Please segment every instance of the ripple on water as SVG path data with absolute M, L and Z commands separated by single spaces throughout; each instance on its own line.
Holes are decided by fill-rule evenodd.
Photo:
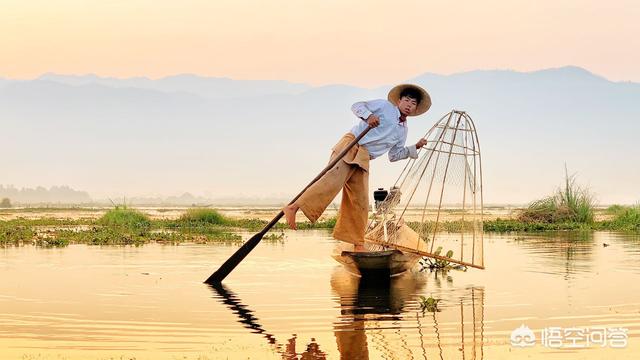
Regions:
M 80 245 L 52 251 L 29 248 L 4 249 L 0 264 L 0 324 L 0 349 L 15 358 L 34 353 L 72 358 L 132 356 L 159 358 L 220 358 L 281 358 L 305 353 L 332 358 L 394 358 L 493 359 L 510 357 L 509 335 L 523 323 L 536 331 L 548 326 L 626 327 L 634 340 L 640 333 L 640 305 L 637 301 L 640 243 L 637 237 L 617 233 L 529 235 L 516 241 L 510 236 L 487 234 L 486 271 L 410 272 L 383 285 L 359 281 L 329 258 L 334 244 L 325 231 L 297 232 L 288 232 L 284 244 L 261 244 L 229 277 L 223 287 L 213 288 L 200 282 L 234 251 L 235 247 L 187 244 L 176 246 L 150 244 L 142 247 L 92 247 Z M 436 309 L 424 309 L 419 296 L 441 299 Z M 525 355 L 542 359 L 551 354 L 539 346 Z M 606 350 L 586 349 L 592 355 L 610 354 Z M 637 353 L 637 345 L 626 352 Z

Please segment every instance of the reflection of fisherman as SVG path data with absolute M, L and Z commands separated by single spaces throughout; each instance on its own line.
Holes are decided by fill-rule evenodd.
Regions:
M 369 345 L 380 345 L 378 344 L 368 344 L 366 325 L 367 320 L 374 321 L 382 315 L 387 315 L 385 319 L 390 319 L 389 315 L 401 314 L 404 304 L 416 293 L 420 292 L 425 284 L 425 279 L 412 273 L 406 273 L 393 279 L 389 279 L 390 283 L 380 287 L 380 282 L 371 284 L 364 281 L 360 278 L 353 276 L 340 266 L 331 275 L 331 287 L 340 302 L 341 316 L 334 326 L 334 333 L 338 350 L 340 354 L 340 359 L 348 360 L 369 359 Z M 385 341 L 384 336 L 377 341 Z
M 301 353 L 299 358 L 296 349 L 296 334 L 290 339 L 288 341 L 285 351 L 282 355 L 282 360 L 326 360 L 326 354 L 320 350 L 318 343 L 316 342 L 314 338 L 311 338 L 311 343 L 308 344 L 305 351 Z
M 364 236 L 368 214 L 368 181 L 369 161 L 387 152 L 391 162 L 409 158 L 417 158 L 417 150 L 426 144 L 426 139 L 420 139 L 415 145 L 405 146 L 408 128 L 406 122 L 408 116 L 417 116 L 427 111 L 431 104 L 430 96 L 425 90 L 415 85 L 405 84 L 394 87 L 388 94 L 388 100 L 382 99 L 356 103 L 351 107 L 354 114 L 363 120 L 351 129 L 333 148 L 332 159 L 369 126 L 374 127 L 337 164 L 303 194 L 297 201 L 283 209 L 287 222 L 292 229 L 296 228 L 295 217 L 299 208 L 311 222 L 315 222 L 341 189 L 343 190 L 340 210 L 333 234 L 334 238 L 354 244 L 356 251 L 364 251 Z

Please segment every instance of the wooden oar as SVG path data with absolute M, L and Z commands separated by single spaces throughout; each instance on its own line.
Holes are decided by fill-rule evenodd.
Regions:
M 284 212 L 280 211 L 278 215 L 271 220 L 260 232 L 256 234 L 243 244 L 226 262 L 221 265 L 219 269 L 210 276 L 205 282 L 208 284 L 219 284 L 253 249 L 262 239 L 265 234 L 284 216 Z M 373 127 L 369 126 L 359 135 L 326 166 L 293 200 L 289 204 L 289 205 L 293 203 L 311 186 L 316 182 L 344 157 L 351 148 L 356 145 L 361 138 L 365 136 Z

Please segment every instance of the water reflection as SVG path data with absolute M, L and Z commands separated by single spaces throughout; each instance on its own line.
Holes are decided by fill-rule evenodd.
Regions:
M 640 280 L 640 235 L 602 232 L 591 234 L 508 234 L 487 236 L 486 270 L 415 273 L 389 282 L 385 287 L 363 282 L 345 272 L 327 256 L 335 245 L 328 232 L 298 232 L 283 245 L 260 247 L 234 272 L 230 288 L 210 289 L 201 285 L 202 273 L 210 274 L 212 263 L 222 263 L 234 249 L 198 244 L 171 246 L 151 244 L 140 247 L 102 247 L 74 245 L 59 250 L 28 247 L 0 248 L 0 359 L 89 359 L 93 358 L 206 359 L 322 359 L 359 358 L 380 359 L 507 359 L 640 358 Z M 596 347 L 576 350 L 546 348 L 541 344 L 515 353 L 510 344 L 510 332 L 524 324 L 540 335 L 542 328 L 628 327 L 630 347 L 626 350 Z M 439 311 L 421 311 L 420 296 L 437 298 Z
M 435 274 L 408 273 L 395 278 L 375 281 L 363 280 L 350 274 L 341 267 L 333 271 L 330 282 L 338 312 L 332 326 L 337 350 L 341 359 L 412 359 L 416 358 L 463 359 L 482 359 L 484 342 L 484 292 L 482 288 L 471 287 L 448 292 L 437 286 L 442 301 L 437 309 L 426 310 L 420 306 L 418 294 L 423 293 L 428 281 L 435 280 Z M 300 353 L 297 348 L 298 339 L 296 333 L 281 343 L 261 325 L 257 316 L 238 296 L 223 285 L 211 286 L 216 298 L 237 316 L 237 321 L 252 333 L 262 335 L 273 351 L 285 360 L 312 359 L 326 359 L 334 344 L 320 344 L 312 337 Z
M 265 338 L 274 351 L 281 355 L 282 359 L 287 360 L 322 360 L 326 359 L 326 354 L 321 350 L 319 345 L 313 337 L 310 342 L 306 347 L 305 351 L 297 354 L 296 347 L 296 342 L 297 338 L 296 334 L 289 338 L 285 346 L 277 342 L 276 337 L 265 330 L 254 313 L 248 306 L 243 304 L 238 296 L 221 283 L 214 285 L 209 285 L 215 292 L 219 300 L 229 308 L 232 312 L 238 316 L 238 320 L 242 325 L 253 333 L 260 334 Z
M 577 275 L 588 273 L 592 271 L 595 242 L 593 232 L 560 232 L 549 234 L 540 234 L 530 235 L 526 237 L 519 237 L 514 240 L 518 244 L 531 255 L 535 256 L 536 262 L 530 265 L 529 271 L 538 272 L 555 275 L 560 275 L 566 280 L 570 280 Z
M 277 344 L 275 337 L 269 333 L 259 324 L 259 320 L 247 306 L 243 304 L 237 295 L 231 291 L 223 284 L 210 284 L 209 286 L 216 292 L 221 302 L 226 305 L 231 311 L 239 317 L 239 321 L 245 328 L 250 329 L 252 333 L 262 334 L 267 340 L 269 344 Z
M 416 294 L 420 294 L 426 285 L 427 275 L 422 273 L 406 273 L 401 276 L 384 281 L 367 281 L 352 276 L 339 267 L 332 275 L 331 284 L 340 305 L 340 315 L 334 327 L 334 333 L 341 359 L 366 359 L 375 358 L 394 359 L 435 358 L 446 359 L 464 358 L 483 359 L 483 329 L 484 297 L 482 288 L 469 288 L 457 295 L 458 305 L 453 298 L 443 299 L 445 303 L 441 308 L 428 310 L 421 308 L 416 301 Z M 374 348 L 378 354 L 370 357 L 369 347 Z

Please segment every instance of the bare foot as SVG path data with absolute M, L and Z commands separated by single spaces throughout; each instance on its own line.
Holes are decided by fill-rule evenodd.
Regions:
M 295 220 L 297 212 L 299 208 L 296 204 L 292 204 L 287 206 L 282 209 L 285 215 L 286 220 L 290 228 L 290 229 L 297 230 L 296 222 Z
M 354 251 L 357 252 L 365 252 L 366 250 L 364 246 L 364 244 L 358 244 L 354 245 Z

